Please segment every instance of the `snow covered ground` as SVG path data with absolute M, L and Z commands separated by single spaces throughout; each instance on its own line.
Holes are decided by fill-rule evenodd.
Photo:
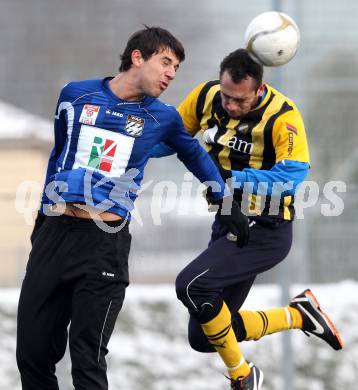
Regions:
M 108 359 L 110 390 L 184 390 L 224 390 L 229 388 L 228 380 L 222 375 L 225 370 L 219 358 L 214 354 L 201 354 L 191 350 L 186 341 L 187 312 L 176 298 L 173 285 L 132 285 L 128 288 L 125 304 L 118 320 L 109 346 L 110 352 Z M 294 390 L 356 390 L 358 373 L 358 283 L 348 281 L 333 285 L 316 285 L 311 287 L 323 306 L 340 329 L 345 343 L 345 350 L 338 352 L 334 351 L 321 341 L 312 337 L 308 338 L 299 331 L 291 331 L 292 353 L 295 369 Z M 20 390 L 20 384 L 15 361 L 15 324 L 18 289 L 0 289 L 0 390 Z M 282 364 L 282 335 L 272 335 L 255 342 L 241 343 L 245 356 L 256 363 L 265 372 L 264 390 L 281 390 Z M 245 304 L 246 309 L 262 309 L 278 306 L 280 301 L 280 291 L 276 286 L 268 285 L 255 286 Z M 69 363 L 67 355 L 58 368 L 61 390 L 72 390 L 69 372 Z M 293 286 L 291 290 L 292 296 L 299 292 L 306 286 Z

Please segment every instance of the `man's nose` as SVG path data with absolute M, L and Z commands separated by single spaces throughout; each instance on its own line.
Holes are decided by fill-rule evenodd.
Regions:
M 226 108 L 230 111 L 234 111 L 237 110 L 238 106 L 237 108 L 237 104 L 235 104 L 232 100 L 228 100 L 226 104 Z
M 175 67 L 171 67 L 167 70 L 166 75 L 170 80 L 173 80 L 175 77 L 176 76 L 176 72 Z

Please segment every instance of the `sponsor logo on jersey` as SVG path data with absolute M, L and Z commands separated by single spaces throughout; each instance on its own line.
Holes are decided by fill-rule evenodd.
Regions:
M 93 170 L 98 170 L 103 173 L 107 177 L 119 177 L 126 172 L 127 165 L 131 156 L 135 139 L 127 135 L 101 128 L 82 124 L 78 138 L 77 149 L 73 169 L 82 168 Z
M 247 124 L 242 124 L 238 126 L 237 131 L 242 134 L 246 135 L 248 133 L 249 129 L 249 125 Z
M 144 128 L 145 119 L 132 115 L 128 115 L 127 121 L 125 127 L 125 131 L 130 135 L 134 137 L 138 137 L 142 135 Z
M 289 132 L 288 137 L 288 155 L 289 157 L 292 156 L 293 149 L 294 145 L 294 136 L 292 132 Z
M 239 151 L 246 154 L 251 154 L 253 146 L 253 144 L 251 143 L 238 138 L 239 137 L 234 136 L 230 138 L 226 144 L 226 146 L 236 151 Z
M 291 157 L 292 155 L 294 144 L 294 135 L 297 135 L 298 133 L 297 128 L 294 126 L 286 122 L 286 127 L 288 131 L 288 157 Z
M 95 125 L 96 120 L 100 109 L 100 106 L 85 104 L 83 107 L 79 122 L 88 125 Z
M 106 109 L 106 115 L 111 115 L 113 116 L 122 118 L 124 115 L 122 113 L 110 110 L 111 109 Z
M 298 132 L 296 127 L 286 122 L 286 127 L 288 131 L 293 133 L 297 135 Z
M 103 138 L 99 136 L 94 136 L 90 154 L 88 162 L 88 166 L 97 169 L 108 172 L 112 171 L 111 170 L 117 146 L 117 144 L 114 140 L 108 139 Z

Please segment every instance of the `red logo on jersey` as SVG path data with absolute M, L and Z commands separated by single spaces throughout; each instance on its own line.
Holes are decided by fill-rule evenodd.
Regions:
M 286 127 L 288 131 L 292 132 L 297 135 L 298 133 L 298 131 L 296 127 L 286 122 Z
M 88 125 L 94 125 L 96 121 L 96 119 L 100 110 L 100 106 L 85 104 L 83 107 L 83 109 L 80 117 L 79 122 Z
M 94 138 L 88 163 L 88 166 L 104 171 L 109 172 L 111 171 L 112 165 L 116 150 L 117 144 L 114 140 L 106 139 L 96 136 Z

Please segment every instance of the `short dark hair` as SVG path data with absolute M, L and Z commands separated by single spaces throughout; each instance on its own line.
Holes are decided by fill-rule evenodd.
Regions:
M 256 80 L 256 89 L 261 85 L 263 76 L 263 66 L 254 61 L 250 56 L 247 50 L 240 48 L 231 53 L 224 58 L 220 65 L 220 79 L 225 70 L 229 73 L 233 82 L 238 83 L 249 76 Z
M 153 55 L 164 49 L 171 49 L 181 63 L 185 58 L 185 53 L 184 48 L 180 41 L 176 38 L 168 31 L 160 27 L 149 27 L 145 25 L 145 28 L 134 33 L 129 39 L 123 54 L 120 55 L 121 63 L 119 69 L 120 72 L 129 70 L 132 64 L 131 55 L 134 50 L 139 50 L 143 56 L 144 60 L 148 60 Z

